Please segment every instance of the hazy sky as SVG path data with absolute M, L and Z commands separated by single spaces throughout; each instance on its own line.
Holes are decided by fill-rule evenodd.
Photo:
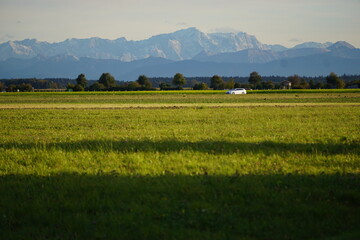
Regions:
M 225 31 L 242 31 L 256 36 L 260 42 L 268 44 L 281 44 L 289 47 L 307 41 L 323 42 L 328 41 L 335 42 L 341 40 L 347 41 L 360 48 L 360 0 L 0 0 L 0 42 L 12 40 L 22 40 L 26 38 L 35 38 L 41 41 L 58 42 L 70 38 L 81 38 L 98 37 L 110 39 L 125 37 L 129 40 L 136 40 L 145 39 L 158 34 L 171 32 L 190 27 L 195 27 L 204 32 Z

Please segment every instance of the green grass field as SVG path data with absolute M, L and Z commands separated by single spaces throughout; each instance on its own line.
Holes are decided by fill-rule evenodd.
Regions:
M 302 91 L 255 92 L 245 95 L 226 96 L 223 92 L 191 92 L 63 93 L 0 93 L 0 239 L 360 239 L 360 91 Z

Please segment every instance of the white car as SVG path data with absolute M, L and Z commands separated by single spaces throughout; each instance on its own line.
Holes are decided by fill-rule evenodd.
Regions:
M 226 94 L 245 94 L 247 93 L 245 89 L 243 88 L 234 88 L 236 89 L 232 89 L 226 92 Z

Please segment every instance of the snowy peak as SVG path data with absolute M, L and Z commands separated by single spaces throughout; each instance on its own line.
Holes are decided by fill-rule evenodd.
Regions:
M 250 49 L 254 48 L 263 50 L 267 50 L 268 48 L 267 46 L 259 42 L 256 38 L 256 37 L 243 32 L 240 32 L 236 33 L 212 33 L 208 35 L 217 43 L 215 44 L 222 47 L 221 52 L 231 52 L 240 51 L 246 49 Z
M 31 58 L 36 56 L 36 54 L 32 48 L 26 45 L 20 44 L 19 42 L 13 41 L 9 41 L 9 42 L 1 44 L 0 47 L 0 60 L 5 60 L 9 58 L 20 58 L 22 59 L 27 58 Z
M 355 49 L 355 47 L 354 46 L 350 44 L 345 41 L 339 41 L 337 42 L 332 45 L 328 47 L 328 49 L 334 51 L 332 50 L 347 49 Z
M 171 34 L 172 35 L 180 37 L 187 36 L 195 35 L 199 35 L 203 34 L 202 32 L 195 27 L 190 27 L 190 28 L 178 30 Z M 166 33 L 165 35 L 167 35 Z
M 312 48 L 327 48 L 332 45 L 334 44 L 330 42 L 321 43 L 315 42 L 304 42 L 306 43 L 299 44 L 293 47 L 295 49 Z

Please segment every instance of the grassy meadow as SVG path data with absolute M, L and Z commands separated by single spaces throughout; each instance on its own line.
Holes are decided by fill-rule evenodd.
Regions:
M 293 239 L 360 239 L 360 91 L 354 90 L 329 91 L 254 91 L 246 95 L 227 95 L 218 91 L 95 93 L 1 93 L 0 98 L 0 239 Z

